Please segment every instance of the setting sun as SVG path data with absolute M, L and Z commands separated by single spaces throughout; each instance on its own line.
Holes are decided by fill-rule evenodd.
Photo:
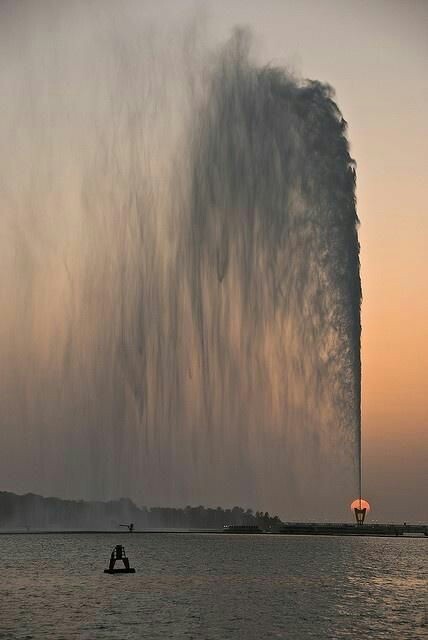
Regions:
M 351 503 L 350 507 L 352 511 L 355 509 L 366 509 L 367 514 L 371 509 L 369 502 L 361 498 L 357 498 Z

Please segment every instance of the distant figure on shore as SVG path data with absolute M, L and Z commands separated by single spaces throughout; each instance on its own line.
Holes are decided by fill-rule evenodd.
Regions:
M 132 533 L 134 529 L 134 523 L 129 523 L 131 524 L 122 524 L 118 525 L 121 527 L 125 527 L 128 528 L 129 532 L 131 532 Z

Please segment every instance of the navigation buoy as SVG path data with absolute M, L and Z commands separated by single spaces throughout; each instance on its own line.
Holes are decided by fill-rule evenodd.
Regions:
M 111 555 L 108 569 L 104 569 L 104 573 L 112 574 L 123 573 L 135 573 L 135 569 L 129 566 L 129 560 L 126 554 L 125 549 L 122 545 L 116 545 L 113 549 Z M 121 560 L 125 566 L 122 568 L 114 568 L 117 560 Z

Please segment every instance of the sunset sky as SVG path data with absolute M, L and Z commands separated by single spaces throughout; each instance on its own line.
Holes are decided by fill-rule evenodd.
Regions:
M 427 521 L 428 517 L 428 210 L 426 194 L 428 179 L 428 73 L 428 4 L 423 0 L 360 0 L 356 2 L 337 0 L 272 0 L 262 3 L 255 0 L 232 0 L 226 4 L 216 2 L 175 4 L 175 12 L 182 13 L 183 7 L 199 7 L 201 18 L 217 35 L 220 30 L 226 38 L 234 24 L 249 25 L 255 34 L 259 58 L 273 65 L 286 66 L 300 76 L 327 82 L 335 88 L 338 105 L 348 123 L 351 153 L 357 162 L 357 209 L 360 220 L 361 266 L 363 294 L 362 317 L 362 366 L 363 492 L 373 504 L 372 519 L 409 518 Z
M 167 0 L 151 4 L 123 3 L 124 10 L 137 7 L 159 22 L 163 8 L 170 22 L 195 21 L 206 35 L 208 46 L 226 41 L 235 25 L 249 26 L 254 35 L 257 61 L 285 67 L 300 77 L 326 82 L 335 88 L 337 103 L 348 123 L 351 152 L 357 163 L 357 209 L 360 220 L 362 295 L 362 373 L 363 495 L 372 505 L 371 520 L 428 520 L 428 210 L 426 193 L 428 182 L 428 3 L 424 0 L 233 0 L 198 2 Z M 4 134 L 3 148 L 10 144 L 14 151 L 10 158 L 3 153 L 0 165 L 14 177 L 7 186 L 24 195 L 25 162 L 32 168 L 31 148 L 51 149 L 54 165 L 56 146 L 64 166 L 57 187 L 71 194 L 63 213 L 64 256 L 62 276 L 56 274 L 59 291 L 69 287 L 67 252 L 73 241 L 73 213 L 81 195 L 73 186 L 73 137 L 63 124 L 75 109 L 79 123 L 79 102 L 64 80 L 63 95 L 50 87 L 48 71 L 45 87 L 33 72 L 31 52 L 43 51 L 34 67 L 44 82 L 46 69 L 63 82 L 60 64 L 40 46 L 46 28 L 57 34 L 42 12 L 41 27 L 24 51 L 16 43 L 0 45 L 11 58 L 5 83 L 13 96 L 18 95 L 16 113 L 12 99 L 3 109 L 3 121 L 14 123 Z M 26 45 L 35 5 L 9 2 L 0 7 Z M 37 189 L 43 190 L 41 175 L 49 185 L 50 175 L 35 158 L 34 182 L 29 182 L 35 205 L 28 198 L 28 220 L 37 219 Z M 1 240 L 6 248 L 2 260 L 14 270 L 13 249 L 6 233 L 17 233 L 25 245 L 35 229 L 19 229 L 14 220 Z M 42 286 L 37 302 L 42 310 L 49 307 L 52 323 L 63 311 L 59 294 L 55 313 L 55 292 Z M 65 68 L 79 88 L 82 106 L 94 87 L 80 85 L 79 72 L 87 63 L 70 56 L 70 66 Z M 31 331 L 39 321 L 38 346 L 43 352 L 43 340 L 50 344 L 55 334 L 42 315 L 31 318 Z M 60 245 L 55 225 L 46 218 L 49 234 L 39 242 L 55 255 Z M 30 273 L 33 260 L 43 262 L 46 273 L 55 271 L 44 257 L 35 253 L 19 266 Z M 13 308 L 4 292 L 3 326 L 13 326 Z M 21 71 L 27 94 L 23 101 L 12 69 Z M 74 35 L 61 25 L 69 40 L 58 45 L 75 52 Z M 55 192 L 51 192 L 47 212 L 56 216 Z M 82 20 L 82 43 L 92 27 Z M 95 72 L 110 61 L 92 61 Z M 0 337 L 9 352 L 7 328 Z M 28 21 L 21 33 L 20 10 Z M 50 7 L 57 3 L 40 3 L 48 16 Z M 0 390 L 7 402 L 7 382 Z M 25 308 L 27 291 L 20 289 Z M 84 1 L 74 3 L 81 9 L 86 10 Z M 37 97 L 33 115 L 31 96 Z M 26 124 L 20 128 L 19 113 Z M 48 282 L 42 269 L 41 282 Z M 18 435 L 14 444 L 20 450 Z M 16 436 L 11 426 L 11 441 Z
M 363 301 L 362 311 L 363 461 L 363 492 L 373 504 L 372 519 L 382 519 L 408 513 L 415 519 L 428 520 L 428 208 L 426 195 L 428 182 L 428 73 L 428 4 L 424 1 L 297 1 L 272 0 L 268 3 L 232 2 L 226 21 L 246 20 L 255 29 L 263 56 L 274 64 L 288 64 L 303 76 L 328 82 L 336 89 L 337 101 L 349 125 L 351 153 L 357 162 L 357 193 L 360 230 Z M 218 10 L 219 20 L 226 20 L 226 11 Z

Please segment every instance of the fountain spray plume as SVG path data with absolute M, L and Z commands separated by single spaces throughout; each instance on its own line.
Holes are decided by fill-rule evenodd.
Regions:
M 25 490 L 95 499 L 128 496 L 147 504 L 241 504 L 268 509 L 294 518 L 317 517 L 319 503 L 341 504 L 360 478 L 360 288 L 354 165 L 349 153 L 345 124 L 328 85 L 298 79 L 283 69 L 261 66 L 253 57 L 249 33 L 240 29 L 213 54 L 194 29 L 146 22 L 150 4 L 129 2 L 126 11 L 117 12 L 114 3 L 90 3 L 48 9 L 43 3 L 27 5 L 35 20 L 16 21 L 8 49 L 13 79 L 6 87 L 12 97 L 0 125 L 22 137 L 17 168 L 2 158 L 8 226 L 2 259 L 8 276 L 5 300 L 19 293 L 19 305 L 5 305 L 0 347 L 7 376 L 1 402 L 11 428 L 0 434 L 10 446 L 0 465 L 3 485 L 22 470 L 15 484 Z M 37 47 L 24 47 L 31 40 L 36 19 Z M 30 87 L 34 94 L 24 105 L 20 95 Z
M 300 82 L 282 69 L 257 67 L 251 60 L 249 33 L 238 29 L 217 59 L 195 135 L 188 230 L 189 270 L 193 312 L 198 335 L 203 389 L 220 389 L 216 402 L 224 406 L 231 402 L 231 388 L 239 387 L 239 404 L 259 413 L 254 436 L 261 441 L 265 428 L 278 437 L 278 446 L 299 451 L 299 434 L 308 444 L 314 436 L 319 455 L 330 435 L 356 452 L 355 464 L 361 496 L 360 400 L 360 312 L 361 294 L 355 196 L 355 164 L 349 154 L 345 123 L 335 103 L 332 87 L 316 82 Z M 248 415 L 239 429 L 247 438 L 252 421 Z M 297 476 L 300 470 L 289 454 L 284 460 Z M 210 394 L 208 416 L 216 412 Z

